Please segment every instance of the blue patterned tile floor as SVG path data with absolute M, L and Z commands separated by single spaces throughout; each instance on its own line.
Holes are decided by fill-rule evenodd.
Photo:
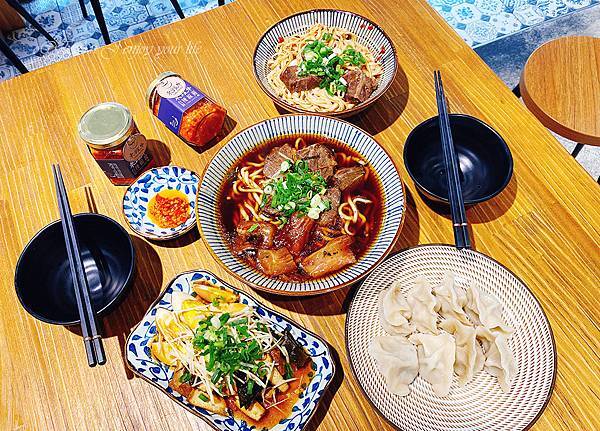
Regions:
M 600 0 L 427 0 L 471 47 L 478 47 L 546 22 L 592 6 L 600 4 Z
M 86 7 L 90 18 L 85 20 L 77 0 L 30 0 L 21 2 L 41 25 L 55 37 L 60 46 L 52 50 L 52 45 L 45 37 L 28 25 L 23 28 L 4 34 L 5 38 L 9 45 L 30 71 L 53 63 L 101 47 L 104 43 L 90 4 L 86 0 Z M 103 12 L 112 41 L 117 41 L 175 21 L 179 19 L 169 0 L 102 0 L 101 4 Z M 185 15 L 190 16 L 200 13 L 218 6 L 218 0 L 179 0 Z M 20 72 L 0 53 L 0 81 L 17 76 Z

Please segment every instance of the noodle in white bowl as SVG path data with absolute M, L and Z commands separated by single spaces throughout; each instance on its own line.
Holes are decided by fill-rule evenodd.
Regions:
M 267 61 L 268 72 L 266 78 L 274 94 L 287 103 L 303 110 L 314 112 L 340 112 L 348 110 L 356 106 L 361 101 L 348 97 L 346 90 L 350 86 L 342 75 L 350 71 L 358 71 L 363 73 L 372 85 L 371 93 L 379 84 L 380 77 L 383 73 L 383 68 L 381 63 L 370 49 L 359 42 L 356 34 L 342 28 L 316 23 L 303 33 L 280 38 L 279 43 L 275 49 L 275 55 Z M 298 77 L 317 76 L 315 71 L 306 70 L 306 65 L 315 60 L 313 51 L 308 48 L 318 43 L 317 49 L 325 45 L 327 57 L 316 59 L 323 62 L 321 68 L 326 68 L 327 62 L 339 57 L 337 75 L 333 79 L 330 74 L 319 70 L 319 86 L 301 91 L 291 91 L 281 78 L 283 73 L 290 67 L 298 67 Z M 335 73 L 334 69 L 329 69 Z

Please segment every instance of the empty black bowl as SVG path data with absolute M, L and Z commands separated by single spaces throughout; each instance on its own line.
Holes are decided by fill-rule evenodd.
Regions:
M 74 325 L 80 322 L 62 228 L 60 221 L 55 221 L 42 229 L 32 238 L 23 251 L 17 263 L 15 278 L 16 293 L 23 307 L 32 315 L 38 319 L 48 323 L 64 325 Z M 74 224 L 79 240 L 82 259 L 91 293 L 91 298 L 98 315 L 105 313 L 121 299 L 125 290 L 133 276 L 134 268 L 134 250 L 130 236 L 120 224 L 108 217 L 96 214 L 76 214 L 74 218 Z
M 460 167 L 459 175 L 465 204 L 470 205 L 488 200 L 502 191 L 511 179 L 513 168 L 513 160 L 509 149 L 503 138 L 492 128 L 479 119 L 463 114 L 449 114 L 453 139 Z M 438 117 L 433 117 L 418 125 L 408 136 L 404 149 L 404 161 L 409 174 L 421 192 L 429 198 L 435 201 L 448 203 L 448 188 L 440 137 Z

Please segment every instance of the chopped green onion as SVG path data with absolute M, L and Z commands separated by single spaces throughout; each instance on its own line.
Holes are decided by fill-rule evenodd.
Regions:
M 290 364 L 286 362 L 285 367 L 285 379 L 289 379 L 293 377 L 293 370 Z
M 213 375 L 211 379 L 211 381 L 213 384 L 217 384 L 218 380 L 219 381 L 222 376 L 222 372 L 219 368 Z
M 186 370 L 179 378 L 179 382 L 182 383 L 186 383 L 190 381 L 192 377 L 191 373 L 190 372 Z
M 313 196 L 323 193 L 327 185 L 326 181 L 321 174 L 310 170 L 307 162 L 303 160 L 299 160 L 290 166 L 283 177 L 278 178 L 270 182 L 264 189 L 271 188 L 273 193 L 270 196 L 270 206 L 281 212 L 280 219 L 284 225 L 288 220 L 294 213 L 307 214 L 311 207 L 310 203 Z
M 209 397 L 208 397 L 204 394 L 203 393 L 199 393 L 198 396 L 202 401 L 207 402 L 209 401 Z
M 258 224 L 254 224 L 249 228 L 247 229 L 247 233 L 250 233 L 256 230 L 259 226 Z

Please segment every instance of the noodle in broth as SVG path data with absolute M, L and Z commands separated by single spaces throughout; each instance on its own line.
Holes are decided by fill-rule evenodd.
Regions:
M 282 137 L 262 145 L 242 158 L 235 166 L 221 193 L 221 201 L 222 227 L 228 243 L 234 253 L 240 255 L 254 267 L 260 266 L 254 253 L 239 253 L 236 243 L 238 235 L 236 231 L 242 223 L 265 222 L 277 226 L 277 235 L 288 228 L 283 226 L 288 220 L 276 214 L 270 214 L 264 211 L 265 187 L 273 180 L 264 174 L 265 160 L 270 150 L 286 144 L 291 146 L 295 151 L 299 151 L 311 145 L 322 144 L 332 149 L 338 169 L 361 166 L 364 170 L 364 175 L 358 186 L 346 191 L 342 191 L 335 222 L 325 226 L 316 223 L 310 237 L 310 240 L 302 251 L 293 257 L 298 265 L 298 271 L 279 276 L 283 279 L 297 281 L 314 278 L 306 274 L 302 269 L 301 260 L 337 238 L 346 237 L 351 238 L 353 254 L 359 259 L 377 236 L 382 216 L 381 208 L 382 202 L 381 186 L 376 174 L 359 155 L 340 142 L 309 135 Z

